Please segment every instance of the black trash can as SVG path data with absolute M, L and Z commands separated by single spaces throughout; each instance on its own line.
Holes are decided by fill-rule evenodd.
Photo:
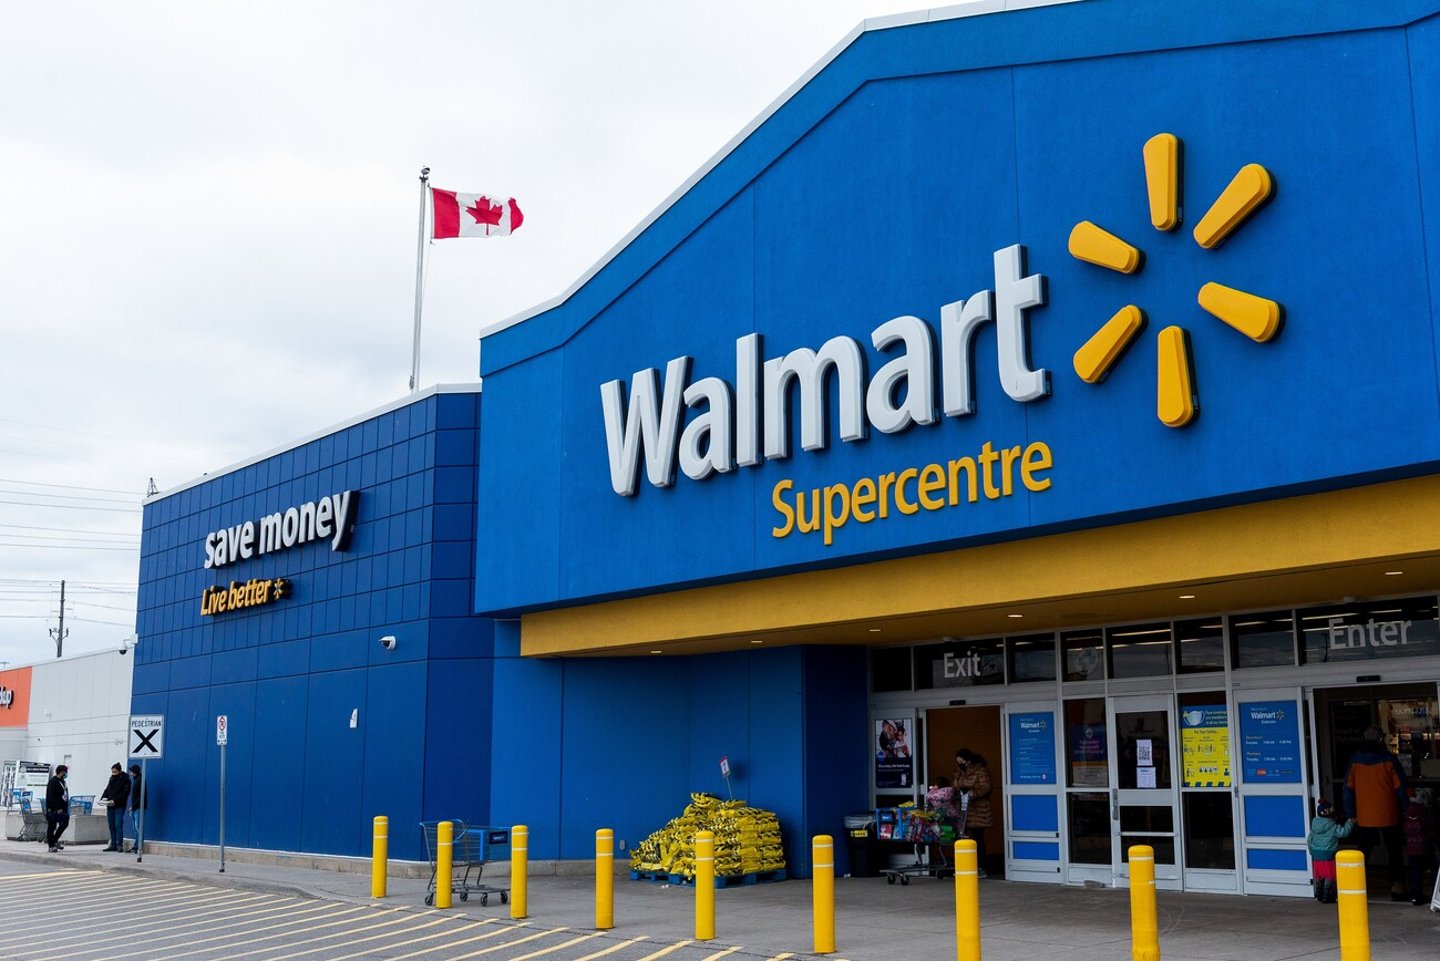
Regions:
M 873 814 L 846 816 L 844 820 L 849 864 L 849 873 L 851 877 L 876 877 L 879 873 L 879 857 L 875 835 L 875 819 Z

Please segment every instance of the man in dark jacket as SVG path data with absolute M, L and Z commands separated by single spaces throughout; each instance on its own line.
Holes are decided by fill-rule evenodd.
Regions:
M 1403 836 L 1400 825 L 1402 813 L 1408 803 L 1406 777 L 1399 759 L 1385 748 L 1380 729 L 1372 725 L 1364 731 L 1365 743 L 1352 757 L 1346 773 L 1344 795 L 1346 814 L 1356 822 L 1355 839 L 1368 864 L 1376 841 L 1383 843 L 1387 856 L 1392 900 L 1406 901 L 1407 882 L 1403 854 Z
M 68 775 L 68 765 L 61 764 L 57 766 L 54 773 L 47 784 L 45 810 L 47 825 L 47 838 L 48 850 L 53 853 L 60 850 L 60 837 L 69 825 L 69 793 L 65 783 Z
M 110 845 L 103 851 L 116 852 L 122 851 L 124 820 L 130 796 L 131 783 L 119 762 L 112 764 L 110 777 L 101 799 L 105 804 L 110 840 Z
M 140 765 L 131 763 L 129 770 L 131 786 L 130 791 L 129 818 L 135 841 L 129 850 L 133 853 L 139 853 L 143 839 L 141 832 L 140 812 L 144 804 L 144 797 L 142 781 L 142 770 Z

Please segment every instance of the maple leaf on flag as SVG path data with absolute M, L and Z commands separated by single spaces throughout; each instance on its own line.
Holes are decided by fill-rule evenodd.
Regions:
M 477 224 L 484 224 L 494 226 L 499 225 L 504 210 L 503 206 L 493 204 L 489 197 L 481 196 L 476 199 L 474 206 L 465 208 L 466 213 L 470 214 Z

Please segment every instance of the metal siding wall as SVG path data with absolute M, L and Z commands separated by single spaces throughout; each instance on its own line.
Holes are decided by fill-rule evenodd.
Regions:
M 558 857 L 561 839 L 560 820 L 564 748 L 561 737 L 565 664 L 557 660 L 522 660 L 513 651 L 518 639 L 518 623 L 497 623 L 497 656 L 494 662 L 493 698 L 489 729 L 493 773 L 491 817 L 503 824 L 525 823 L 530 829 L 531 857 L 538 860 Z M 628 764 L 618 776 L 628 778 Z
M 252 844 L 258 848 L 289 851 L 301 850 L 301 811 L 305 804 L 303 789 L 307 765 L 306 734 L 310 687 L 304 676 L 260 679 L 256 685 L 255 718 L 265 718 L 267 735 L 264 747 L 254 753 L 254 764 L 258 770 L 252 781 L 255 791 L 248 799 L 236 799 L 254 807 L 256 816 L 252 816 Z
M 848 855 L 844 838 L 844 815 L 865 813 L 870 806 L 867 737 L 867 703 L 868 651 L 863 648 L 832 647 L 828 648 L 806 648 L 805 667 L 804 829 L 798 841 L 808 864 L 809 836 L 828 833 L 834 837 L 838 874 L 848 873 Z
M 416 756 L 422 759 L 423 799 L 419 799 L 425 820 L 459 818 L 475 824 L 491 824 L 491 743 L 482 723 L 476 723 L 482 711 L 487 711 L 495 676 L 494 661 L 488 658 L 472 658 L 429 662 L 424 729 L 416 746 Z M 529 726 L 529 715 L 523 715 L 507 728 L 513 734 L 523 735 Z M 412 830 L 407 824 L 400 831 Z
M 362 827 L 362 799 L 365 740 L 363 725 L 353 729 L 348 726 L 352 710 L 366 707 L 366 672 L 357 670 L 310 675 L 309 684 L 309 707 L 306 725 L 306 764 L 302 781 L 300 850 L 355 855 L 364 853 L 363 839 L 369 835 Z M 403 763 L 396 772 L 397 777 L 405 777 Z
M 359 843 L 367 850 L 374 817 L 382 814 L 390 819 L 390 857 L 422 861 L 425 857 L 417 822 L 431 816 L 423 807 L 423 779 L 434 774 L 426 763 L 426 745 L 435 726 L 425 721 L 421 705 L 434 704 L 436 692 L 427 685 L 427 664 L 420 660 L 373 668 L 367 674 L 366 702 L 360 709 L 360 733 L 363 744 L 363 763 L 361 767 L 361 801 L 357 824 L 364 834 Z

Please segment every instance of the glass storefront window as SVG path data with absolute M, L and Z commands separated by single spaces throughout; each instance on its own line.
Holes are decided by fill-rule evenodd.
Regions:
M 1115 716 L 1118 758 L 1118 787 L 1122 789 L 1167 789 L 1171 787 L 1170 759 L 1171 744 L 1167 710 L 1117 712 Z
M 1289 611 L 1236 615 L 1229 618 L 1232 664 L 1237 669 L 1276 666 L 1293 666 L 1296 662 L 1295 629 L 1293 613 Z
M 1060 635 L 1064 668 L 1064 681 L 1105 680 L 1105 667 L 1103 635 L 1099 629 L 1093 630 L 1064 632 Z
M 911 649 L 906 648 L 884 648 L 872 649 L 870 653 L 872 692 L 912 691 L 911 670 Z
M 1014 637 L 1007 639 L 1008 666 L 1010 683 L 1037 681 L 1054 681 L 1056 677 L 1056 643 L 1054 634 L 1043 634 Z
M 1435 596 L 1365 603 L 1355 603 L 1299 611 L 1298 616 L 1304 662 L 1313 664 L 1344 661 L 1383 661 L 1398 657 L 1440 654 L 1440 630 Z
M 1182 795 L 1185 832 L 1185 861 L 1188 868 L 1233 870 L 1236 866 L 1232 799 L 1229 791 L 1183 791 Z
M 959 641 L 951 640 L 941 644 L 925 645 L 914 649 L 915 678 L 916 688 L 921 690 L 1003 684 L 1005 680 L 1005 659 L 1003 642 L 999 638 L 974 641 Z
M 1178 655 L 1178 671 L 1182 674 L 1222 671 L 1224 667 L 1224 648 L 1223 623 L 1217 618 L 1181 621 L 1175 623 L 1174 630 Z
M 1107 788 L 1109 784 L 1108 748 L 1105 698 L 1066 699 L 1064 706 L 1066 734 L 1067 787 Z
M 1109 797 L 1105 792 L 1072 792 L 1067 795 L 1070 860 L 1074 864 L 1110 865 L 1112 856 L 1110 808 Z
M 1110 678 L 1115 679 L 1171 675 L 1172 671 L 1172 639 L 1169 624 L 1149 625 L 1136 625 L 1107 629 L 1106 635 L 1110 661 Z

